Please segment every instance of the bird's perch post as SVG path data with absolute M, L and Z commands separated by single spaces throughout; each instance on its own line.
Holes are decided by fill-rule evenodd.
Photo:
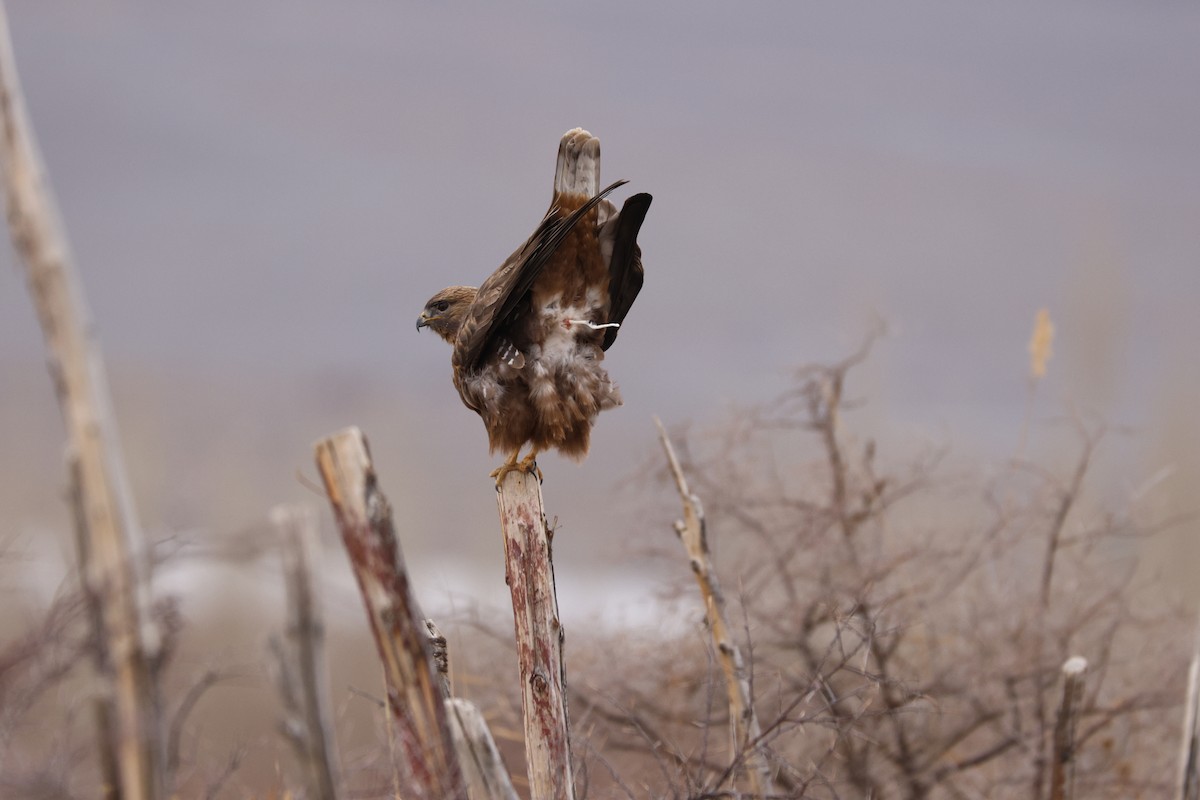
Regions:
M 4 7 L 0 4 L 0 162 L 4 174 L 10 234 L 24 268 L 46 342 L 49 362 L 70 442 L 78 491 L 79 518 L 87 551 L 80 554 L 88 594 L 100 599 L 103 634 L 112 672 L 119 794 L 125 800 L 147 800 L 166 794 L 159 748 L 162 738 L 152 662 L 158 650 L 157 632 L 149 618 L 148 590 L 130 554 L 141 533 L 119 447 L 103 364 L 93 336 L 90 319 L 58 210 L 43 168 L 19 86 Z M 116 795 L 111 785 L 100 791 Z
M 393 524 L 390 504 L 378 487 L 365 436 L 354 426 L 316 443 L 316 460 L 361 592 L 385 672 L 388 705 L 402 771 L 401 797 L 428 800 L 467 800 L 467 793 L 455 751 L 445 710 L 442 685 L 433 666 L 426 628 L 411 589 Z
M 572 800 L 574 796 L 568 733 L 569 729 L 563 657 L 563 631 L 558 617 L 551 549 L 551 534 L 547 527 L 538 477 L 525 472 L 510 471 L 497 487 L 497 499 L 504 538 L 507 583 L 511 591 L 521 686 L 528 776 L 531 800 Z

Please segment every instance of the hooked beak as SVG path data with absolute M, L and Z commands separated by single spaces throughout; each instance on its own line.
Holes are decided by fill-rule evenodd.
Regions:
M 418 331 L 422 328 L 428 326 L 430 323 L 431 319 L 428 315 L 427 312 L 423 312 L 418 318 L 416 324 L 416 328 Z

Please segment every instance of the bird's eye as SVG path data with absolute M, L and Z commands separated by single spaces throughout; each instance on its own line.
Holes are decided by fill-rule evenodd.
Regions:
M 440 301 L 434 304 L 434 308 L 439 312 L 444 312 L 448 310 L 449 305 L 448 301 Z

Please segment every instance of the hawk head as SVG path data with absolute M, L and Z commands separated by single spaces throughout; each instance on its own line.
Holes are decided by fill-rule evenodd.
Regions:
M 428 301 L 416 324 L 418 331 L 424 327 L 429 327 L 447 342 L 454 344 L 460 326 L 476 296 L 478 290 L 474 287 L 454 286 L 439 291 Z

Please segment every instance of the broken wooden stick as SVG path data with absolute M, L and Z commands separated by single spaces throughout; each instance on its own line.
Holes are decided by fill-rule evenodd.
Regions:
M 450 720 L 451 732 L 467 784 L 470 800 L 519 800 L 494 738 L 483 715 L 475 704 L 462 698 L 451 697 L 446 700 L 447 714 Z
M 1071 800 L 1073 793 L 1074 764 L 1076 755 L 1075 734 L 1083 700 L 1084 676 L 1087 669 L 1087 660 L 1079 655 L 1068 659 L 1062 666 L 1063 680 L 1063 695 L 1054 732 L 1050 800 Z
M 390 504 L 379 488 L 365 437 L 357 427 L 348 428 L 316 443 L 316 461 L 359 586 L 383 665 L 393 734 L 402 757 L 402 796 L 424 800 L 467 800 L 467 791 L 455 752 L 445 709 L 442 687 L 433 665 L 422 614 L 412 593 L 393 524 Z
M 506 767 L 485 718 L 474 703 L 461 698 L 453 697 L 449 673 L 449 658 L 447 640 L 433 621 L 426 618 L 425 623 L 434 655 L 434 663 L 440 676 L 446 700 L 446 709 L 452 736 L 467 786 L 470 800 L 519 800 Z
M 284 733 L 294 749 L 304 771 L 309 796 L 318 800 L 334 800 L 338 797 L 336 774 L 336 747 L 328 689 L 327 665 L 324 650 L 324 623 L 313 580 L 314 552 L 317 546 L 315 515 L 310 507 L 285 504 L 272 509 L 271 520 L 279 533 L 285 583 L 287 619 L 284 637 L 273 642 L 278 664 L 280 688 L 286 712 L 282 725 Z
M 564 633 L 558 615 L 551 550 L 551 532 L 547 529 L 539 478 L 527 472 L 515 470 L 507 473 L 497 487 L 497 500 L 505 547 L 506 581 L 511 591 L 522 698 L 526 757 L 531 800 L 573 800 L 574 794 L 569 738 L 569 725 L 563 656 Z

